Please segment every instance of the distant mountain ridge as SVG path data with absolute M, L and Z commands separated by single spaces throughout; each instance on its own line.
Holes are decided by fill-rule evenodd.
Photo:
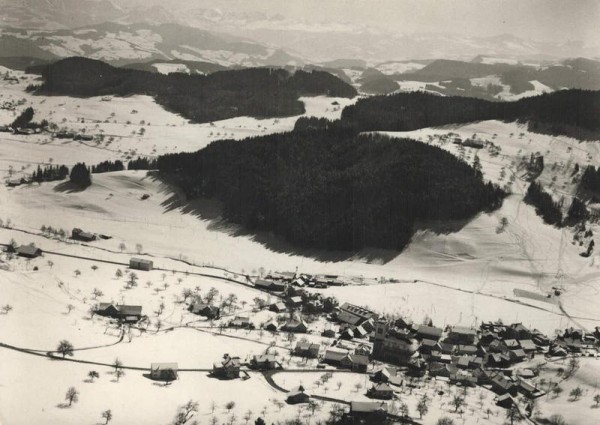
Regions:
M 305 63 L 304 59 L 290 54 L 278 48 L 269 46 L 246 39 L 199 29 L 187 27 L 172 23 L 152 24 L 147 23 L 127 24 L 112 22 L 105 22 L 71 29 L 39 30 L 28 30 L 17 28 L 3 28 L 0 32 L 0 57 L 28 56 L 46 60 L 75 56 L 81 56 L 106 61 L 118 66 L 126 64 L 162 60 L 170 61 L 174 60 L 208 62 L 226 67 L 231 66 L 301 66 Z

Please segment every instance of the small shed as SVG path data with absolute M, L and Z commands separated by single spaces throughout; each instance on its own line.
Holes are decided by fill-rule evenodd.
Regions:
M 131 258 L 129 267 L 132 269 L 147 271 L 149 271 L 153 269 L 153 261 L 145 259 L 135 258 Z

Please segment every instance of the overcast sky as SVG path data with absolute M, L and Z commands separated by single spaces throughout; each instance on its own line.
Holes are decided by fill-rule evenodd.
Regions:
M 600 21 L 600 0 L 170 0 L 167 5 L 163 0 L 144 0 L 143 3 L 160 4 L 171 10 L 192 7 L 219 9 L 225 12 L 262 12 L 269 15 L 278 15 L 300 21 L 342 23 L 354 25 L 367 25 L 405 34 L 420 32 L 447 32 L 469 35 L 490 36 L 507 33 L 523 38 L 542 41 L 553 41 L 584 40 L 588 44 L 598 44 Z M 117 0 L 121 2 L 132 0 Z

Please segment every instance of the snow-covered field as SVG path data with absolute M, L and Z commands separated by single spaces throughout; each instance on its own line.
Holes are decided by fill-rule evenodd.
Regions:
M 78 99 L 61 96 L 44 97 L 31 95 L 23 91 L 27 85 L 35 82 L 35 77 L 17 71 L 10 74 L 25 78 L 16 85 L 0 80 L 0 104 L 7 102 L 22 102 L 15 110 L 0 109 L 0 125 L 10 124 L 20 112 L 29 106 L 34 107 L 34 121 L 47 120 L 58 125 L 60 129 L 99 136 L 102 141 L 76 141 L 69 139 L 54 139 L 47 133 L 28 136 L 20 136 L 0 132 L 0 170 L 7 171 L 10 164 L 17 173 L 30 174 L 37 164 L 63 164 L 70 166 L 82 160 L 89 165 L 107 160 L 126 159 L 140 155 L 155 156 L 167 153 L 198 150 L 215 140 L 228 138 L 237 139 L 292 130 L 297 117 L 266 119 L 261 120 L 248 117 L 241 117 L 204 124 L 193 124 L 178 115 L 166 111 L 149 96 L 113 97 Z M 347 98 L 330 98 L 322 96 L 301 98 L 305 105 L 306 111 L 304 115 L 335 119 L 340 117 L 342 109 L 355 101 Z

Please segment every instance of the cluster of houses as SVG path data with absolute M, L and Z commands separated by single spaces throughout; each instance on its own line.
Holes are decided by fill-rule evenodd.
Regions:
M 306 287 L 313 288 L 326 288 L 330 286 L 342 286 L 348 284 L 345 280 L 339 276 L 335 275 L 317 275 L 299 274 L 291 272 L 274 272 L 269 274 L 262 278 L 256 279 L 255 286 L 260 289 L 276 293 L 285 291 L 290 286 L 300 288 Z

